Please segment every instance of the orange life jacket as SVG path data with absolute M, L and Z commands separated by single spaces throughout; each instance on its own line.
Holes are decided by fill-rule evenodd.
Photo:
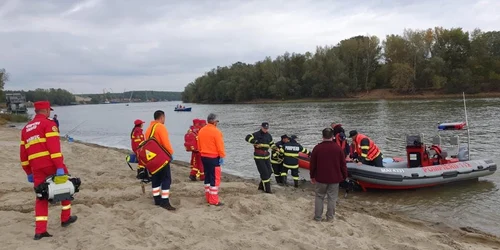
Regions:
M 192 125 L 185 135 L 184 138 L 185 141 L 184 144 L 186 151 L 196 151 L 198 150 L 197 135 L 197 128 L 193 126 Z
M 149 138 L 140 144 L 137 150 L 137 156 L 141 165 L 145 166 L 146 169 L 153 175 L 166 166 L 172 159 L 171 155 L 154 137 L 156 126 L 158 124 L 154 124 Z
M 381 153 L 378 147 L 371 139 L 366 136 L 362 134 L 358 134 L 355 141 L 356 147 L 356 151 L 358 154 L 358 156 L 365 158 L 369 161 L 371 161 L 375 159 Z M 368 153 L 367 154 L 363 154 L 362 150 L 361 141 L 364 139 L 368 139 L 369 143 L 368 149 Z

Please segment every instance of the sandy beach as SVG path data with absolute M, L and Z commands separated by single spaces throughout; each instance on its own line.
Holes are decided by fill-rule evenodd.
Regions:
M 171 201 L 178 211 L 172 212 L 152 205 L 151 187 L 147 185 L 146 194 L 142 194 L 140 184 L 135 178 L 135 171 L 130 170 L 124 160 L 127 151 L 87 144 L 63 141 L 62 146 L 65 160 L 71 174 L 82 179 L 81 191 L 76 194 L 72 212 L 80 217 L 76 223 L 66 228 L 60 227 L 59 220 L 60 206 L 50 206 L 48 231 L 55 236 L 37 241 L 32 240 L 34 232 L 34 195 L 32 184 L 28 183 L 19 162 L 19 131 L 12 128 L 0 127 L 0 170 L 3 174 L 0 178 L 0 249 L 216 249 L 421 249 L 500 249 L 500 239 L 468 228 L 452 228 L 442 224 L 425 222 L 407 218 L 403 215 L 380 210 L 374 205 L 341 197 L 337 209 L 337 219 L 332 222 L 316 222 L 312 220 L 314 193 L 309 185 L 299 188 L 273 186 L 275 194 L 264 194 L 257 191 L 257 182 L 223 174 L 220 194 L 221 200 L 227 204 L 222 207 L 206 206 L 202 182 L 189 182 L 188 175 L 189 170 L 182 162 L 172 165 L 173 183 L 171 190 Z

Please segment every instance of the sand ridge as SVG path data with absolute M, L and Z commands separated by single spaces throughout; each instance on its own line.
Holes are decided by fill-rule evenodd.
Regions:
M 332 223 L 323 222 L 319 223 L 312 220 L 314 193 L 308 184 L 298 189 L 273 186 L 276 194 L 264 194 L 257 191 L 257 182 L 223 174 L 220 196 L 226 207 L 210 207 L 205 204 L 203 184 L 199 182 L 191 182 L 188 178 L 189 169 L 181 163 L 172 166 L 173 183 L 171 189 L 172 204 L 179 209 L 173 212 L 153 206 L 150 185 L 146 189 L 146 194 L 142 194 L 140 185 L 135 178 L 135 171 L 131 171 L 124 161 L 126 151 L 81 143 L 62 142 L 63 153 L 70 173 L 82 179 L 81 191 L 76 195 L 72 208 L 73 213 L 79 216 L 78 222 L 67 228 L 61 228 L 59 218 L 60 206 L 50 206 L 48 231 L 55 236 L 37 241 L 32 240 L 34 232 L 34 217 L 33 213 L 34 195 L 32 185 L 28 183 L 19 163 L 19 130 L 1 127 L 0 132 L 0 169 L 2 173 L 0 181 L 0 249 L 207 249 L 344 249 L 500 249 L 500 239 L 470 229 L 454 229 L 441 224 L 433 224 L 407 218 L 403 215 L 380 210 L 374 205 L 352 197 L 340 198 L 337 208 L 337 219 Z

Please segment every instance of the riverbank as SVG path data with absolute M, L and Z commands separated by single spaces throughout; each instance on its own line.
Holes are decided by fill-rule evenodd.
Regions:
M 172 203 L 179 210 L 172 212 L 152 206 L 151 187 L 146 187 L 146 194 L 142 194 L 140 185 L 135 178 L 135 171 L 131 171 L 124 161 L 127 150 L 108 148 L 91 144 L 62 142 L 63 155 L 71 174 L 82 179 L 81 191 L 77 193 L 72 212 L 80 217 L 77 223 L 67 228 L 60 228 L 58 218 L 60 206 L 50 206 L 49 231 L 55 237 L 32 241 L 34 229 L 33 207 L 34 201 L 33 190 L 20 166 L 18 157 L 19 143 L 19 131 L 11 128 L 0 127 L 0 149 L 3 153 L 0 157 L 0 171 L 7 174 L 0 176 L 0 213 L 2 217 L 0 239 L 3 248 L 72 249 L 203 249 L 208 245 L 215 249 L 410 249 L 499 249 L 500 239 L 469 228 L 454 229 L 442 224 L 431 223 L 410 219 L 403 215 L 379 209 L 373 204 L 341 197 L 337 209 L 337 219 L 331 223 L 323 222 L 319 223 L 312 220 L 314 194 L 309 184 L 299 189 L 273 186 L 276 194 L 263 194 L 257 191 L 257 182 L 223 174 L 220 196 L 226 205 L 222 207 L 210 207 L 205 204 L 202 182 L 191 182 L 188 178 L 189 169 L 180 162 L 176 162 L 172 167 L 173 184 L 171 190 Z
M 425 100 L 448 99 L 461 99 L 463 94 L 445 94 L 434 91 L 422 91 L 416 94 L 400 94 L 390 89 L 376 89 L 368 92 L 361 93 L 351 96 L 353 97 L 337 98 L 309 98 L 286 100 L 265 99 L 261 99 L 243 102 L 245 104 L 253 104 L 276 103 L 296 103 L 319 102 L 363 101 L 388 100 Z M 466 94 L 466 98 L 493 98 L 500 97 L 500 92 L 484 92 L 486 93 Z

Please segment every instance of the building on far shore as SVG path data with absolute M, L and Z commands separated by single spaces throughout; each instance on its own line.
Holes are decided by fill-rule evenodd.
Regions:
M 84 96 L 79 96 L 75 95 L 75 101 L 79 104 L 87 104 L 91 102 L 92 98 Z

